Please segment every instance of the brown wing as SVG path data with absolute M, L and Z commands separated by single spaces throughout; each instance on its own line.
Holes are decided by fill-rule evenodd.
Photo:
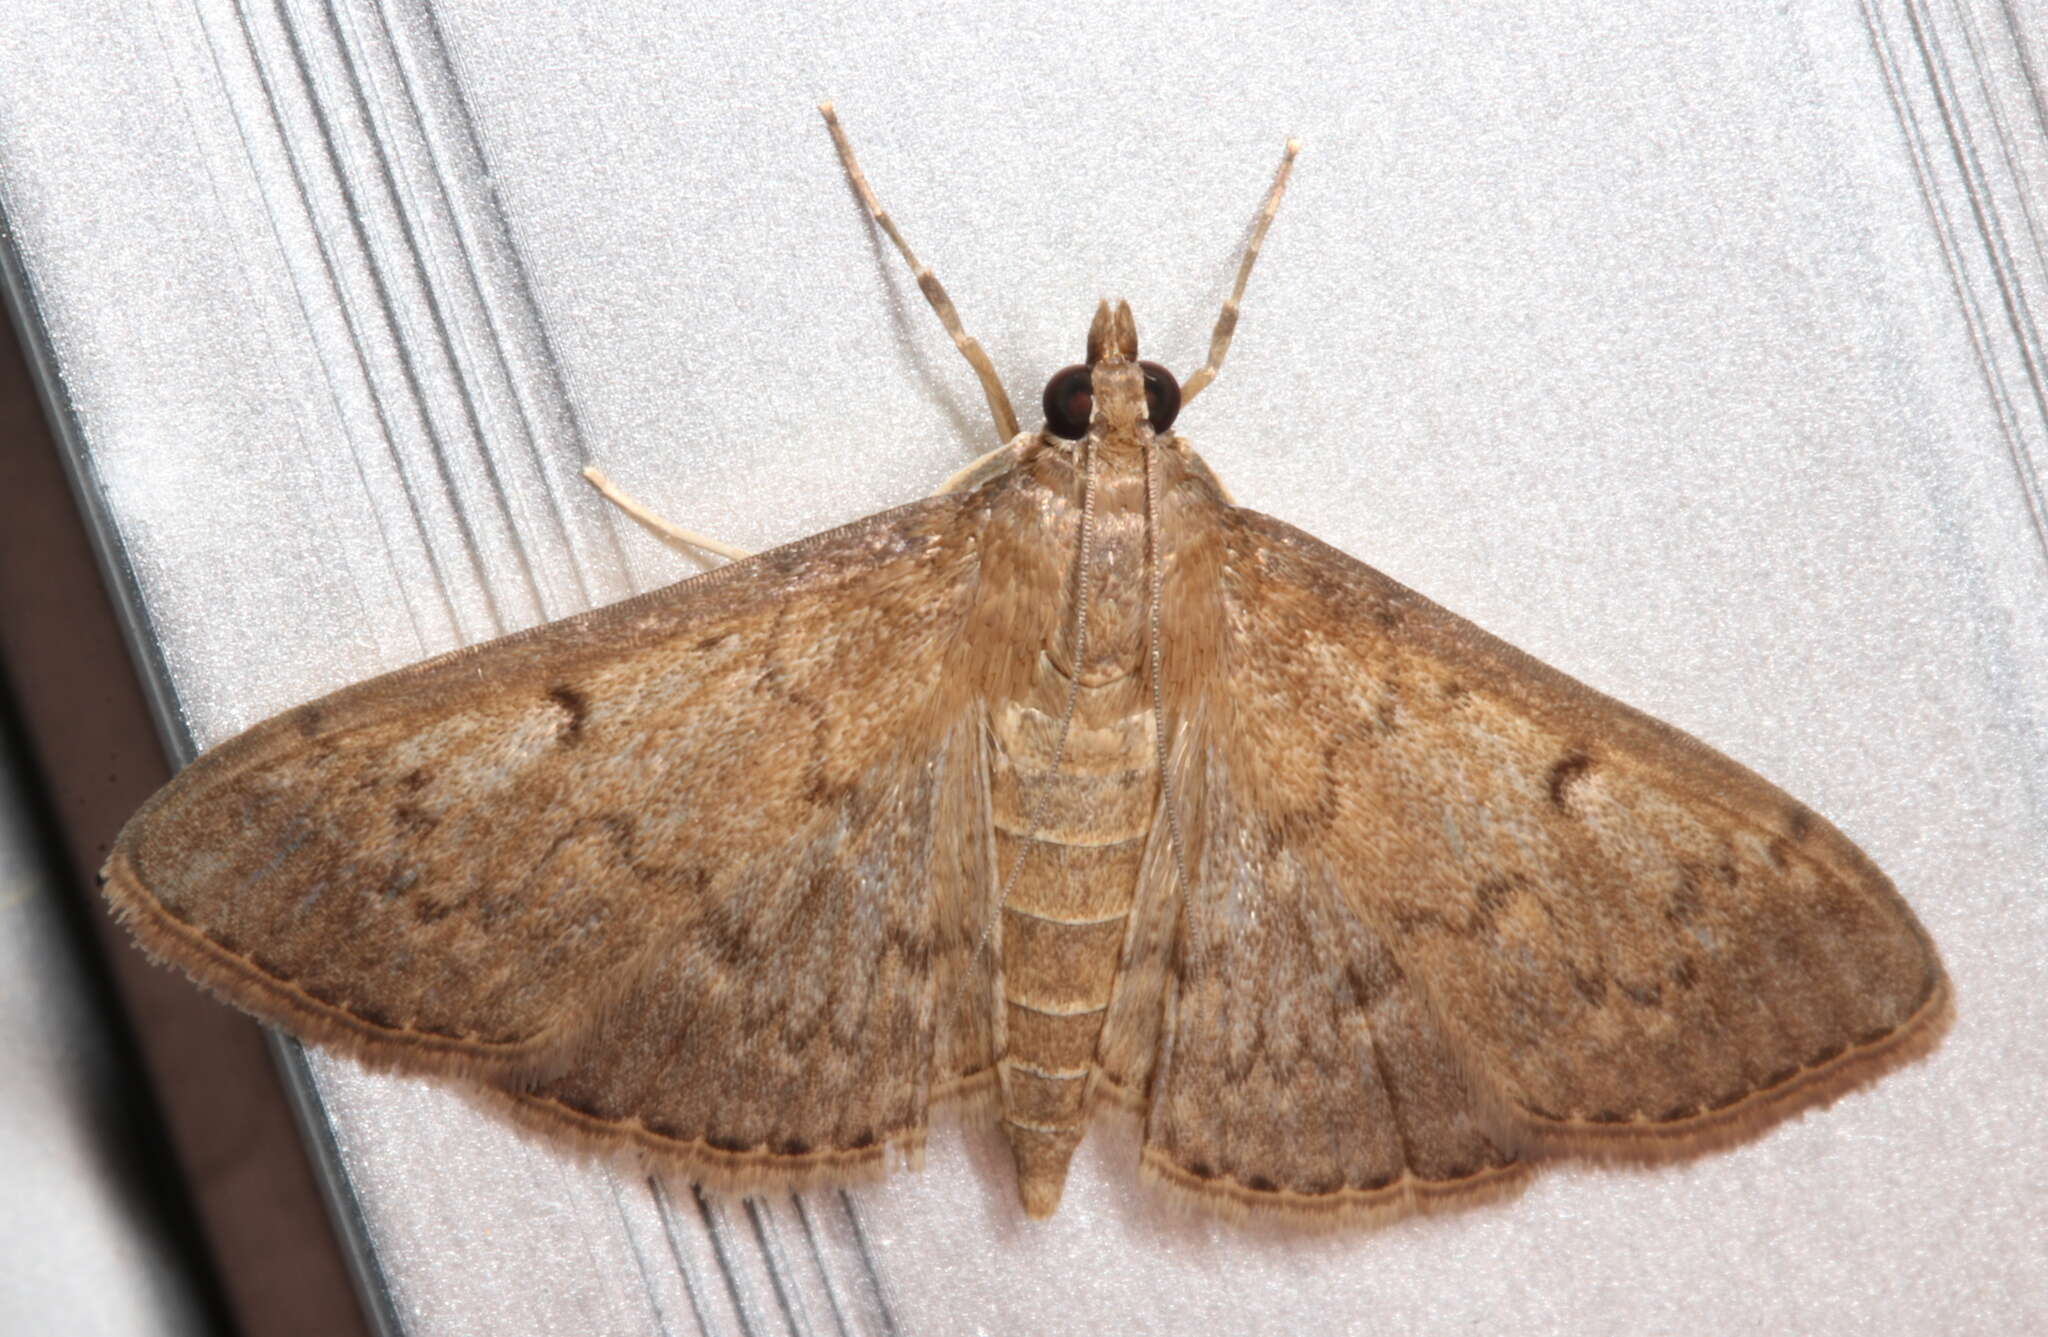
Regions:
M 1930 1049 L 1949 1015 L 1949 987 L 1929 939 L 1884 876 L 1833 828 L 1760 778 L 1688 737 L 1543 666 L 1325 544 L 1262 515 L 1227 512 L 1220 585 L 1230 636 L 1197 716 L 1207 716 L 1207 756 L 1187 791 L 1191 877 L 1170 972 L 1147 1133 L 1147 1165 L 1174 1183 L 1257 1206 L 1395 1211 L 1512 1183 L 1515 1158 L 1566 1150 L 1654 1159 L 1737 1140 Z
M 1427 1001 L 1327 871 L 1275 844 L 1271 816 L 1243 803 L 1229 748 L 1216 733 L 1204 731 L 1203 766 L 1189 767 L 1181 796 L 1194 890 L 1183 897 L 1161 892 L 1171 877 L 1147 884 L 1156 904 L 1143 907 L 1174 930 L 1154 937 L 1158 966 L 1157 1031 L 1120 1010 L 1105 1067 L 1118 1090 L 1151 1090 L 1142 1163 L 1147 1172 L 1215 1207 L 1277 1211 L 1308 1220 L 1385 1219 L 1451 1199 L 1503 1195 L 1519 1189 L 1527 1169 L 1486 1127 L 1461 1067 L 1430 1016 Z M 1133 980 L 1147 979 L 1143 936 L 1134 945 Z M 1154 1038 L 1149 1074 L 1130 1062 Z M 1135 987 L 1117 1001 L 1146 998 Z
M 888 1143 L 916 1144 L 933 1091 L 988 1064 L 985 1004 L 956 1025 L 981 896 L 979 717 L 947 690 L 947 659 L 975 585 L 977 502 L 953 495 L 911 505 L 620 604 L 456 653 L 350 688 L 266 722 L 200 758 L 132 819 L 107 864 L 108 894 L 145 944 L 263 1019 L 395 1067 L 476 1077 L 509 1096 L 518 1115 L 607 1145 L 637 1145 L 729 1185 L 835 1180 L 879 1164 Z

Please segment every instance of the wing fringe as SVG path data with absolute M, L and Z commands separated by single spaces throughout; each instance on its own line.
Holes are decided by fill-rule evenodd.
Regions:
M 1598 1120 L 1555 1116 L 1515 1105 L 1497 1095 L 1482 1078 L 1472 1086 L 1491 1128 L 1508 1148 L 1527 1156 L 1565 1155 L 1595 1161 L 1654 1164 L 1726 1149 L 1754 1139 L 1775 1126 L 1827 1105 L 1933 1053 L 1954 1021 L 1953 993 L 1945 973 L 1934 971 L 1926 998 L 1908 1019 L 1896 1027 L 1808 1063 L 1729 1103 L 1672 1117 L 1639 1115 L 1625 1120 Z

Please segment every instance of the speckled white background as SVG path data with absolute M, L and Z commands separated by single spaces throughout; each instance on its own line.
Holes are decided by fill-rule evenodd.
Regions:
M 1564 670 L 1698 734 L 1822 810 L 1891 872 L 1941 945 L 1958 987 L 1960 1023 L 1934 1059 L 1746 1148 L 1667 1171 L 1555 1170 L 1511 1205 L 1309 1241 L 1171 1216 L 1133 1184 L 1130 1134 L 1106 1124 L 1084 1148 L 1056 1219 L 1022 1221 L 999 1140 L 981 1129 L 937 1134 L 926 1173 L 859 1194 L 905 1332 L 2013 1332 L 2048 1319 L 2048 1118 L 2037 1095 L 2048 1058 L 2043 719 L 2048 590 L 2042 555 L 1857 6 L 1557 3 L 1417 11 L 1413 5 L 830 6 L 800 17 L 629 4 L 592 14 L 450 3 L 437 11 L 590 454 L 665 515 L 750 547 L 780 542 L 920 494 L 994 442 L 974 382 L 847 191 L 812 103 L 835 97 L 873 183 L 1027 407 L 1047 373 L 1076 358 L 1096 298 L 1129 297 L 1148 353 L 1185 374 L 1198 362 L 1248 220 L 1288 134 L 1307 147 L 1253 284 L 1228 369 L 1179 424 L 1243 501 L 1318 533 Z M 0 188 L 194 727 L 204 739 L 441 643 L 332 447 L 322 381 L 277 272 L 301 238 L 265 231 L 214 84 L 225 5 L 72 18 L 75 52 L 18 28 L 0 38 Z M 403 1308 L 422 1334 L 603 1326 L 634 1309 L 603 1259 L 601 1175 L 498 1130 L 446 1092 L 331 1066 L 322 1081 Z M 639 584 L 683 573 L 680 560 L 626 532 Z

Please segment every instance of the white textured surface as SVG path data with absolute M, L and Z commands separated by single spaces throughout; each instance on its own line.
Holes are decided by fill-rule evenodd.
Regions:
M 1057 1219 L 1023 1222 L 994 1136 L 940 1131 L 926 1172 L 858 1195 L 904 1331 L 2012 1332 L 2048 1318 L 2048 1121 L 2037 1092 L 2048 1054 L 2044 559 L 1859 10 L 1855 6 L 1584 2 L 1445 13 L 1403 5 L 975 10 L 862 3 L 784 19 L 638 3 L 587 14 L 448 4 L 439 19 L 589 453 L 663 514 L 746 546 L 784 541 L 918 494 L 993 443 L 973 380 L 848 192 L 811 104 L 836 97 L 873 183 L 1029 410 L 1047 373 L 1075 359 L 1096 297 L 1129 297 L 1149 356 L 1191 370 L 1285 135 L 1307 143 L 1223 377 L 1179 423 L 1242 501 L 1314 531 L 1572 674 L 1698 734 L 1824 811 L 1890 871 L 1941 945 L 1958 987 L 1960 1023 L 1934 1059 L 1744 1149 L 1660 1173 L 1562 1169 L 1510 1205 L 1312 1241 L 1170 1217 L 1133 1184 L 1130 1135 L 1105 1124 L 1084 1148 Z M 204 739 L 487 624 L 474 597 L 426 598 L 427 560 L 378 524 L 376 460 L 338 444 L 364 413 L 299 313 L 310 238 L 263 223 L 273 167 L 239 145 L 234 13 L 223 3 L 96 19 L 44 2 L 77 50 L 16 25 L 0 36 L 0 188 L 180 690 Z M 443 1092 L 323 1064 L 323 1088 L 401 1308 L 422 1334 L 624 1325 L 647 1304 L 602 1174 L 518 1141 Z M 684 569 L 640 535 L 622 534 L 642 585 Z M 506 592 L 502 621 L 558 610 L 551 573 L 536 598 Z M 607 524 L 587 498 L 564 494 L 578 525 Z

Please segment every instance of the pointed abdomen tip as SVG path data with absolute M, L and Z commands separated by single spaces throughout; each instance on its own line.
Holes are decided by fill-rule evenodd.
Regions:
M 1060 1204 L 1069 1161 L 1082 1136 L 1082 1128 L 1037 1128 L 1006 1121 L 1002 1125 L 1011 1143 L 1016 1167 L 1019 1196 L 1027 1215 L 1036 1220 L 1051 1216 Z

